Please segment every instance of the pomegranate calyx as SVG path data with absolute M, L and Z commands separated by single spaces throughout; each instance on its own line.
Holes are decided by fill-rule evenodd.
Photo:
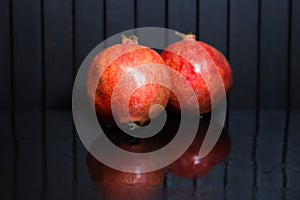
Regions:
M 120 36 L 122 37 L 122 44 L 136 44 L 137 46 L 138 42 L 138 37 L 134 35 L 130 36 L 131 37 L 127 37 L 124 35 Z
M 194 41 L 196 40 L 196 36 L 193 34 L 192 33 L 186 34 L 181 33 L 177 31 L 175 31 L 175 34 L 182 38 L 183 40 L 187 40 Z

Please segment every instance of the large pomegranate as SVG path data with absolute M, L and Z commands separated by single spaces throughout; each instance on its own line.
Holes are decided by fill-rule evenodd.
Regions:
M 200 112 L 203 113 L 211 112 L 211 95 L 216 101 L 214 102 L 220 102 L 225 96 L 225 92 L 221 92 L 223 89 L 220 80 L 217 76 L 221 76 L 227 94 L 232 86 L 233 82 L 232 72 L 229 63 L 222 53 L 213 47 L 203 42 L 197 41 L 195 35 L 191 34 L 186 35 L 177 33 L 179 35 L 183 38 L 183 40 L 170 45 L 165 50 L 162 54 L 162 57 L 168 66 L 178 71 L 182 75 L 184 76 L 194 90 L 199 104 Z M 181 109 L 193 113 L 199 113 L 196 109 L 195 105 L 197 102 L 191 101 L 189 97 L 193 95 L 184 88 L 177 77 L 171 77 L 173 87 L 177 90 L 177 94 L 186 99 Z M 174 94 L 171 94 L 169 103 L 171 110 L 179 111 L 180 109 L 179 103 Z M 211 86 L 208 88 L 207 82 Z M 208 91 L 210 87 L 211 91 Z
M 147 47 L 138 45 L 136 36 L 128 38 L 123 35 L 122 44 L 117 44 L 109 47 L 100 52 L 93 60 L 90 67 L 87 79 L 87 89 L 90 100 L 95 107 L 96 112 L 99 118 L 104 121 L 111 124 L 115 124 L 112 112 L 112 95 L 118 82 L 119 84 L 119 90 L 116 91 L 114 108 L 117 115 L 115 116 L 119 123 L 130 123 L 135 122 L 141 125 L 148 121 L 150 116 L 156 117 L 161 111 L 161 109 L 155 109 L 153 105 L 158 104 L 165 107 L 169 98 L 169 90 L 157 82 L 164 80 L 167 74 L 166 68 L 161 66 L 164 65 L 164 61 L 157 52 Z M 140 70 L 140 66 L 149 66 Z M 134 72 L 129 75 L 128 74 L 133 68 Z M 123 80 L 127 73 L 128 76 Z M 99 75 L 103 73 L 101 77 Z M 162 108 L 158 106 L 157 108 Z

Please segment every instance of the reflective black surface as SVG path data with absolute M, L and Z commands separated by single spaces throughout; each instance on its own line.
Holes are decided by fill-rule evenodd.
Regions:
M 263 199 L 269 198 L 276 199 L 298 199 L 300 195 L 300 136 L 299 131 L 300 111 L 290 111 L 290 117 L 286 118 L 284 110 L 271 110 L 261 111 L 258 116 L 253 110 L 234 110 L 229 112 L 229 134 L 231 139 L 232 149 L 229 158 L 221 164 L 217 166 L 208 174 L 197 180 L 184 179 L 168 174 L 163 184 L 156 189 L 148 198 L 155 199 Z M 0 199 L 108 199 L 107 193 L 100 191 L 97 185 L 91 181 L 86 162 L 87 153 L 75 132 L 73 124 L 71 110 L 48 110 L 44 112 L 38 111 L 0 111 L 0 153 L 1 157 L 0 172 Z M 138 199 L 139 192 L 134 191 L 138 194 L 131 194 L 132 199 Z M 285 119 L 289 119 L 287 126 Z

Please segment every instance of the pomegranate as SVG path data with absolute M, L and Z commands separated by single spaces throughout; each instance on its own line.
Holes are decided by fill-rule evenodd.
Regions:
M 199 151 L 208 129 L 209 122 L 206 118 L 200 122 L 200 125 L 196 136 L 193 142 L 186 152 L 176 161 L 170 165 L 170 172 L 179 177 L 192 179 L 204 176 L 211 171 L 213 167 L 220 163 L 228 156 L 230 152 L 231 146 L 230 140 L 225 130 L 224 129 L 218 141 L 210 153 L 203 158 L 199 158 Z
M 196 102 L 190 101 L 189 98 L 192 94 L 185 89 L 176 77 L 171 77 L 173 87 L 177 90 L 177 94 L 186 99 L 183 106 L 179 104 L 174 94 L 170 94 L 169 108 L 174 111 L 180 111 L 180 105 L 182 110 L 186 110 L 191 113 L 199 113 L 197 109 L 199 108 L 201 113 L 207 113 L 211 111 L 211 98 L 217 99 L 215 102 L 219 103 L 225 97 L 225 93 L 221 91 L 224 83 L 226 93 L 228 93 L 233 83 L 232 71 L 228 62 L 222 53 L 213 47 L 201 41 L 196 41 L 195 35 L 191 34 L 186 35 L 179 33 L 175 33 L 183 38 L 183 40 L 170 45 L 165 49 L 161 55 L 167 65 L 176 70 L 182 75 L 184 76 L 194 90 L 195 94 L 197 98 L 199 107 L 195 107 Z M 221 76 L 223 84 L 220 84 L 220 79 L 216 76 Z M 209 88 L 208 87 L 206 80 L 209 82 Z M 209 91 L 210 87 L 211 91 Z
M 95 56 L 90 66 L 87 79 L 87 90 L 90 101 L 95 107 L 97 115 L 101 120 L 111 124 L 115 124 L 112 112 L 112 96 L 117 84 L 119 84 L 119 90 L 116 91 L 115 98 L 116 96 L 114 107 L 116 115 L 116 120 L 121 123 L 130 123 L 135 122 L 138 124 L 142 125 L 146 122 L 148 122 L 151 116 L 155 117 L 163 110 L 159 109 L 150 109 L 152 106 L 157 104 L 165 107 L 169 98 L 169 90 L 160 84 L 157 83 L 165 78 L 167 72 L 162 65 L 164 65 L 164 61 L 156 51 L 144 46 L 138 45 L 137 37 L 133 36 L 129 38 L 123 36 L 122 40 L 122 44 L 116 44 L 105 49 Z M 139 66 L 146 66 L 150 65 L 146 69 L 140 70 Z M 132 69 L 134 73 L 128 74 Z M 124 82 L 124 77 L 126 77 Z

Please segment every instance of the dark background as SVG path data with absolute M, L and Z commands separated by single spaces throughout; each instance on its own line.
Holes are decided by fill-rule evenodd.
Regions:
M 299 142 L 300 98 L 299 85 L 297 81 L 300 74 L 300 25 L 300 1 L 292 0 L 114 0 L 0 0 L 0 142 L 1 158 L 0 171 L 1 199 L 18 198 L 33 194 L 36 199 L 63 197 L 82 199 L 80 195 L 89 195 L 90 183 L 85 164 L 86 153 L 75 132 L 71 112 L 71 97 L 73 82 L 77 71 L 82 61 L 92 48 L 108 37 L 125 30 L 144 26 L 166 27 L 186 33 L 195 33 L 197 37 L 221 50 L 230 61 L 233 70 L 235 83 L 229 98 L 228 126 L 232 140 L 233 151 L 230 158 L 205 180 L 198 183 L 209 198 L 211 193 L 220 195 L 211 199 L 224 198 L 233 199 L 237 197 L 252 199 L 270 197 L 274 199 L 297 199 L 300 195 Z M 169 177 L 169 188 L 188 188 L 193 185 L 188 181 Z M 170 194 L 169 199 L 175 198 Z

